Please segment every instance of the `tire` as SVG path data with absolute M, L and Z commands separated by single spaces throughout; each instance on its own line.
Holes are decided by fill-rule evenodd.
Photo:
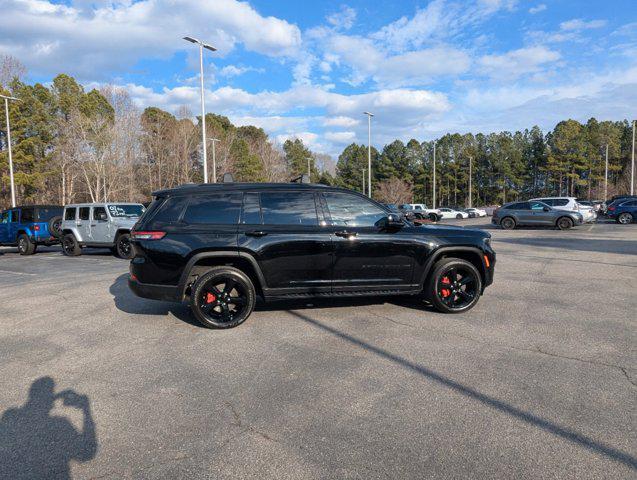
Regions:
M 438 217 L 437 214 L 432 212 L 433 213 L 429 213 L 428 216 L 429 219 L 434 222 L 438 221 Z
M 623 212 L 625 213 L 622 213 L 617 217 L 616 222 L 622 224 L 628 224 L 632 223 L 634 219 L 632 214 L 628 212 Z
M 500 220 L 500 224 L 501 228 L 507 230 L 511 230 L 515 228 L 516 226 L 516 222 L 514 218 L 510 217 L 504 217 L 504 218 Z
M 35 253 L 36 249 L 36 244 L 32 242 L 26 234 L 20 234 L 18 237 L 18 251 L 20 255 L 31 255 Z
M 63 236 L 62 241 L 62 248 L 64 255 L 69 256 L 77 256 L 81 255 L 81 248 L 74 235 L 71 233 Z
M 253 311 L 256 300 L 256 293 L 253 283 L 245 273 L 233 267 L 221 266 L 213 268 L 198 279 L 192 288 L 190 303 L 191 309 L 196 319 L 204 326 L 208 328 L 218 328 L 222 329 L 236 327 L 245 321 Z M 236 299 L 237 303 L 234 303 L 228 299 Z
M 460 214 L 457 214 L 456 217 L 456 219 L 461 219 L 464 217 Z
M 134 254 L 133 247 L 130 240 L 130 234 L 126 233 L 121 233 L 117 238 L 115 247 L 116 255 L 120 258 L 125 259 L 129 259 L 133 258 Z
M 61 228 L 62 220 L 62 216 L 55 216 L 50 219 L 48 223 L 48 229 L 50 234 L 55 238 L 60 239 L 63 235 Z
M 424 218 L 422 214 L 423 213 L 414 213 L 414 217 L 419 220 L 423 220 Z
M 561 230 L 567 230 L 573 227 L 574 223 L 572 219 L 568 217 L 559 217 L 556 223 L 557 228 Z
M 462 313 L 468 311 L 476 305 L 481 295 L 482 289 L 482 277 L 476 267 L 471 263 L 463 259 L 455 258 L 445 258 L 435 264 L 426 286 L 425 294 L 435 308 L 442 313 Z

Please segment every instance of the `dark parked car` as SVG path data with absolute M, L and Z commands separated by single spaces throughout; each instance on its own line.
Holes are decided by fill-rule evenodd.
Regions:
M 35 253 L 38 245 L 53 245 L 59 243 L 61 235 L 61 224 L 63 207 L 52 205 L 36 205 L 32 206 L 22 206 L 0 212 L 0 245 L 9 246 L 17 246 L 20 255 L 29 255 Z
M 637 199 L 629 199 L 627 200 L 619 201 L 609 205 L 607 214 L 609 218 L 615 219 L 617 223 L 626 224 L 634 222 L 637 218 Z
M 512 229 L 518 226 L 553 226 L 563 230 L 571 228 L 576 225 L 581 225 L 583 221 L 583 217 L 581 213 L 573 211 L 555 209 L 542 202 L 536 201 L 526 201 L 508 203 L 494 211 L 492 219 L 492 224 L 499 225 L 504 229 Z
M 453 313 L 465 312 L 475 305 L 483 291 L 493 280 L 495 254 L 490 245 L 490 233 L 464 228 L 433 226 L 416 226 L 363 195 L 347 190 L 311 184 L 226 184 L 222 183 L 183 187 L 155 193 L 156 199 L 131 232 L 135 255 L 130 264 L 129 287 L 141 297 L 179 302 L 188 298 L 195 317 L 205 326 L 222 328 L 233 327 L 243 322 L 252 312 L 257 294 L 267 300 L 313 297 L 382 296 L 396 294 L 424 295 L 439 311 Z
M 631 200 L 637 200 L 637 195 L 617 195 L 612 197 L 604 203 L 602 204 L 601 209 L 603 214 L 607 215 L 611 205 L 617 205 L 626 201 Z

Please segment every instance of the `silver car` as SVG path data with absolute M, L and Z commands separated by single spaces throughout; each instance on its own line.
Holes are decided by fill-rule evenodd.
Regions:
M 563 230 L 568 229 L 583 223 L 583 216 L 580 212 L 555 209 L 540 201 L 527 201 L 523 202 L 515 202 L 507 203 L 493 212 L 492 223 L 496 225 L 500 225 L 503 229 L 512 229 L 518 226 L 553 226 Z
M 61 228 L 62 232 L 62 246 L 64 254 L 68 256 L 79 256 L 83 247 L 109 248 L 118 256 L 122 258 L 132 258 L 133 251 L 130 239 L 130 231 L 145 210 L 143 204 L 133 203 L 93 203 L 89 204 L 75 204 L 65 206 Z

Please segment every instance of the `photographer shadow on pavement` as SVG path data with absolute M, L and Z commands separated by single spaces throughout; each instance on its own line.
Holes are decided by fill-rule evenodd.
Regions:
M 0 420 L 0 478 L 16 480 L 27 479 L 70 479 L 70 460 L 86 462 L 94 458 L 97 452 L 97 442 L 95 424 L 91 414 L 88 396 L 78 394 L 72 390 L 64 390 L 56 394 L 54 380 L 49 376 L 36 379 L 30 387 L 28 399 L 22 407 L 6 409 Z M 58 399 L 66 407 L 78 408 L 83 413 L 83 424 L 81 430 L 77 430 L 69 419 L 63 416 L 50 415 Z

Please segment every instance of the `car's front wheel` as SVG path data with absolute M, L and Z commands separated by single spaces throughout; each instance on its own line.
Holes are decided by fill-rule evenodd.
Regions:
M 500 225 L 502 228 L 507 230 L 514 229 L 516 225 L 516 223 L 514 219 L 510 217 L 505 217 L 500 221 Z
M 32 242 L 26 234 L 21 234 L 18 238 L 18 250 L 20 255 L 31 255 L 35 253 L 36 249 L 36 244 Z
M 75 236 L 71 233 L 72 234 L 66 234 L 62 239 L 62 247 L 64 255 L 69 256 L 79 256 L 81 253 L 81 248 Z
M 435 264 L 426 288 L 426 295 L 436 309 L 444 313 L 460 313 L 468 311 L 476 305 L 482 292 L 482 278 L 476 267 L 471 263 L 463 259 L 455 258 L 445 258 Z
M 633 222 L 633 216 L 631 213 L 625 212 L 620 214 L 617 218 L 617 223 L 624 224 L 629 224 Z
M 256 292 L 253 284 L 245 273 L 233 267 L 222 266 L 213 268 L 198 279 L 192 288 L 190 304 L 194 315 L 201 324 L 209 328 L 230 328 L 238 326 L 246 320 L 253 311 L 256 300 Z
M 438 221 L 438 214 L 437 216 L 435 212 L 434 214 L 433 212 L 428 214 L 429 219 L 434 222 Z

